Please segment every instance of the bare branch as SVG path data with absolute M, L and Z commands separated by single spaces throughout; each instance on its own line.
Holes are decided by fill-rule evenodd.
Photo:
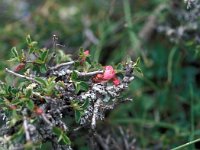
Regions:
M 94 75 L 103 73 L 103 71 L 101 70 L 99 70 L 91 72 L 80 72 L 76 70 L 73 70 L 78 74 L 78 76 L 93 76 Z M 71 62 L 62 63 L 57 65 L 53 67 L 50 67 L 51 70 L 55 70 L 60 68 L 63 67 L 71 65 L 75 63 L 75 61 L 69 61 Z M 74 71 L 72 70 L 65 70 L 66 74 L 70 74 Z
M 58 68 L 63 67 L 74 64 L 76 62 L 74 61 L 69 61 L 71 62 L 62 63 L 57 65 L 53 67 L 50 67 L 51 70 L 60 69 Z
M 110 149 L 108 144 L 106 143 L 105 142 L 105 141 L 99 134 L 95 133 L 94 136 L 103 149 L 104 150 L 109 150 Z
M 12 71 L 7 68 L 5 69 L 6 71 L 7 72 L 16 76 L 22 78 L 35 82 L 39 83 L 40 85 L 40 83 L 33 78 L 22 75 Z
M 27 119 L 24 115 L 23 120 L 23 125 L 25 133 L 27 143 L 29 140 L 30 142 L 30 135 L 28 130 L 28 126 Z
M 97 70 L 99 71 L 87 72 L 83 72 L 75 71 L 78 75 L 79 76 L 93 76 L 94 75 L 103 73 L 103 71 L 101 70 Z
M 41 115 L 43 119 L 46 123 L 52 127 L 53 125 L 47 118 L 45 114 L 43 114 Z
M 101 99 L 97 99 L 97 100 L 94 105 L 93 116 L 92 117 L 91 128 L 94 129 L 95 129 L 96 125 L 96 119 L 99 108 L 101 101 Z

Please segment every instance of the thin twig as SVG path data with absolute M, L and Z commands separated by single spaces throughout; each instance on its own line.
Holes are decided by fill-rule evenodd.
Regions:
M 174 148 L 171 150 L 180 150 L 190 145 L 200 141 L 200 138 L 193 141 L 191 141 L 189 142 Z
M 80 126 L 73 129 L 74 132 L 76 132 L 83 128 L 88 126 L 89 124 L 90 123 L 85 123 L 87 124 L 84 124 Z
M 43 114 L 41 115 L 44 121 L 52 127 L 53 125 L 47 118 L 45 114 Z
M 25 133 L 27 143 L 29 140 L 30 142 L 30 135 L 28 130 L 28 126 L 27 119 L 24 115 L 23 120 L 23 125 Z
M 98 74 L 102 74 L 104 72 L 101 70 L 97 70 L 99 71 L 87 72 L 83 72 L 75 71 L 78 75 L 79 76 L 92 76 Z
M 31 81 L 36 82 L 40 84 L 40 83 L 33 78 L 22 75 L 12 71 L 7 68 L 6 69 L 5 68 L 6 72 L 10 73 L 18 77 L 26 79 Z
M 105 71 L 99 70 L 91 72 L 80 72 L 76 70 L 70 70 L 68 69 L 63 71 L 65 72 L 61 74 L 64 75 L 69 75 L 73 73 L 73 72 L 78 73 L 76 74 L 80 77 L 93 76 L 97 74 L 101 74 Z
M 92 76 L 97 74 L 101 74 L 104 72 L 100 70 L 91 72 L 80 72 L 76 70 L 71 71 L 73 70 L 66 70 L 67 74 L 71 74 L 73 71 L 76 72 L 79 77 L 88 76 Z
M 59 68 L 62 67 L 74 64 L 76 62 L 73 61 L 69 61 L 71 62 L 62 63 L 57 65 L 53 67 L 50 67 L 51 70 L 54 70 Z
M 92 117 L 91 128 L 94 129 L 95 129 L 96 125 L 96 119 L 99 108 L 101 100 L 102 99 L 97 99 L 97 100 L 94 105 L 93 116 Z
M 128 145 L 127 137 L 123 130 L 121 126 L 117 129 L 119 129 L 120 133 L 122 136 L 125 150 L 129 150 L 129 143 Z
M 94 136 L 103 149 L 104 150 L 109 150 L 110 149 L 107 143 L 105 143 L 104 139 L 99 135 L 96 133 L 95 132 Z
M 76 70 L 74 70 L 78 75 L 79 76 L 93 76 L 94 75 L 103 73 L 103 71 L 101 70 L 99 70 L 91 72 L 80 72 Z M 60 68 L 63 67 L 71 65 L 75 63 L 75 61 L 69 61 L 71 62 L 62 63 L 57 65 L 53 67 L 50 67 L 51 70 L 55 70 Z M 66 70 L 67 74 L 71 74 L 73 71 L 71 70 Z
M 51 66 L 55 65 L 56 54 L 57 50 L 57 46 L 58 36 L 57 35 L 53 35 L 52 39 L 53 41 L 53 52 L 49 62 L 50 67 Z
M 53 46 L 54 54 L 56 54 L 57 46 L 58 36 L 57 35 L 53 35 Z
M 62 106 L 58 108 L 55 110 L 53 109 L 48 111 L 48 113 L 51 113 L 59 110 L 62 111 L 64 109 L 72 107 L 73 106 L 67 105 L 63 105 L 65 106 Z
M 43 96 L 39 94 L 41 93 L 36 92 L 32 92 L 33 95 L 42 99 L 45 99 L 47 101 L 52 101 L 55 100 L 53 101 L 57 100 L 57 99 L 47 96 Z
M 75 132 L 83 128 L 84 127 L 80 126 L 74 129 L 72 130 Z

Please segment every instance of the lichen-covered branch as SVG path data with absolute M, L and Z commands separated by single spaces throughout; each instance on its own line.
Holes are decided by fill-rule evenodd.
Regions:
M 6 149 L 11 149 L 14 147 L 20 149 L 26 148 L 27 144 L 35 148 L 43 142 L 51 142 L 54 149 L 71 149 L 71 144 L 73 141 L 73 135 L 78 132 L 84 130 L 88 132 L 94 132 L 98 124 L 97 120 L 103 120 L 106 111 L 114 109 L 116 104 L 118 104 L 123 101 L 120 97 L 121 93 L 128 88 L 128 84 L 134 79 L 133 71 L 134 67 L 133 61 L 129 61 L 125 64 L 120 64 L 121 71 L 112 66 L 107 66 L 99 67 L 99 64 L 92 64 L 91 59 L 89 62 L 89 50 L 84 51 L 80 51 L 80 55 L 78 59 L 66 63 L 56 64 L 48 62 L 49 59 L 51 62 L 52 54 L 48 54 L 47 50 L 42 49 L 34 52 L 34 60 L 27 63 L 20 62 L 19 67 L 13 71 L 6 68 L 6 72 L 19 78 L 22 78 L 32 82 L 23 81 L 12 86 L 0 82 L 0 98 L 3 101 L 0 105 L 2 109 L 0 112 L 0 116 L 5 116 L 5 122 L 1 127 L 4 132 L 0 133 L 0 146 Z M 8 138 L 13 140 L 9 141 L 8 142 Z M 16 60 L 20 60 L 18 57 Z M 17 54 L 16 50 L 14 53 Z M 54 56 L 57 57 L 56 53 Z

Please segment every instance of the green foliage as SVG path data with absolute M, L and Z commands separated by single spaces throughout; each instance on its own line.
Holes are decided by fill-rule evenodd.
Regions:
M 71 142 L 69 138 L 69 136 L 68 138 L 64 131 L 61 131 L 63 130 L 57 127 L 53 127 L 53 131 L 56 135 L 57 137 L 58 135 L 58 142 L 62 144 L 69 144 L 67 145 L 71 144 Z
M 103 65 L 110 64 L 114 64 L 129 56 L 135 58 L 137 53 L 140 57 L 140 63 L 135 68 L 136 70 L 135 75 L 137 76 L 135 82 L 129 87 L 129 91 L 123 95 L 128 95 L 134 99 L 133 103 L 119 106 L 117 110 L 109 114 L 108 120 L 111 124 L 117 122 L 134 132 L 134 135 L 137 140 L 137 145 L 143 149 L 147 148 L 152 149 L 161 142 L 162 144 L 162 149 L 169 149 L 180 144 L 186 143 L 190 140 L 191 126 L 194 126 L 194 139 L 199 137 L 200 133 L 198 129 L 200 113 L 199 92 L 199 45 L 196 45 L 192 38 L 188 43 L 170 43 L 168 37 L 158 34 L 153 34 L 149 42 L 145 42 L 138 37 L 139 34 L 148 20 L 150 15 L 155 15 L 157 22 L 167 22 L 169 25 L 172 21 L 173 26 L 180 23 L 174 21 L 174 18 L 168 18 L 165 16 L 170 16 L 167 9 L 158 14 L 154 14 L 160 5 L 166 5 L 167 7 L 176 6 L 176 1 L 162 0 L 143 1 L 139 0 L 134 1 L 128 0 L 111 1 L 101 0 L 93 1 L 89 0 L 83 1 L 57 1 L 53 0 L 43 2 L 33 2 L 29 9 L 31 25 L 25 21 L 14 18 L 16 9 L 10 9 L 7 15 L 1 15 L 0 36 L 1 42 L 0 46 L 1 56 L 0 76 L 2 80 L 5 75 L 4 70 L 5 66 L 14 67 L 11 62 L 5 62 L 9 55 L 13 56 L 12 62 L 19 63 L 25 60 L 27 55 L 27 48 L 29 54 L 35 52 L 37 56 L 34 63 L 26 63 L 26 71 L 33 69 L 37 74 L 44 73 L 47 68 L 45 64 L 51 57 L 48 50 L 44 49 L 39 49 L 38 47 L 48 46 L 51 41 L 51 35 L 58 33 L 61 43 L 68 47 L 59 47 L 72 54 L 78 50 L 80 45 L 86 45 L 85 49 L 91 47 L 91 59 L 102 62 Z M 25 97 L 29 97 L 30 91 L 25 92 L 18 89 L 14 89 L 9 85 L 2 85 L 0 91 L 0 104 L 3 109 L 8 109 L 11 104 L 20 106 L 18 109 L 24 105 L 28 105 L 32 108 L 31 104 L 24 104 L 18 99 L 20 94 L 24 92 Z M 49 82 L 45 81 L 41 78 L 35 78 L 40 84 L 39 86 L 44 87 L 43 94 L 45 95 L 54 94 L 53 81 Z M 71 79 L 75 84 L 77 93 L 88 88 L 85 82 L 81 83 L 78 78 L 76 73 L 72 72 Z M 97 44 L 92 42 L 87 47 L 88 40 L 84 33 L 88 28 L 98 40 Z M 69 61 L 71 58 L 58 49 L 56 63 Z M 86 70 L 93 68 L 98 69 L 103 67 L 97 64 L 91 64 L 89 62 L 79 69 Z M 23 40 L 26 33 L 32 34 L 38 43 L 27 36 L 26 41 Z M 194 125 L 190 120 L 190 110 L 191 108 L 194 116 Z M 75 111 L 77 122 L 80 119 L 81 111 Z M 2 104 L 2 96 L 6 96 L 7 104 Z M 116 67 L 119 74 L 123 64 L 120 64 Z M 11 55 L 9 49 L 17 44 L 19 46 L 11 50 Z M 24 52 L 18 50 L 26 47 L 25 43 L 28 45 Z M 190 84 L 194 94 L 190 95 Z M 15 97 L 16 99 L 10 103 L 9 99 Z M 69 13 L 72 7 L 75 13 Z M 25 101 L 31 103 L 27 98 Z M 189 101 L 193 99 L 192 105 Z M 143 76 L 141 74 L 140 68 L 141 68 Z M 76 62 L 77 66 L 80 63 Z M 15 82 L 20 82 L 20 79 Z
M 55 95 L 55 88 L 54 90 L 56 83 L 55 81 L 56 77 L 51 77 L 47 79 L 43 79 L 40 77 L 36 77 L 35 79 L 39 84 L 40 82 L 41 88 L 39 91 L 42 91 L 42 94 L 49 96 L 53 95 L 54 93 Z
M 75 113 L 75 119 L 77 123 L 79 123 L 82 115 L 84 114 L 84 112 L 89 105 L 89 101 L 87 98 L 83 104 L 79 104 L 79 102 L 80 101 L 76 100 L 71 103 L 71 107 L 74 109 Z
M 78 76 L 77 72 L 73 71 L 71 75 L 71 79 L 74 83 L 76 91 L 76 93 L 79 93 L 81 91 L 88 91 L 89 87 L 89 86 L 86 82 L 82 81 L 79 79 L 78 80 Z
M 89 86 L 88 85 L 86 82 L 81 81 L 79 82 L 75 82 L 76 92 L 77 93 L 81 91 L 88 91 Z
M 103 102 L 104 97 L 111 99 L 108 92 L 104 89 L 100 89 L 104 94 L 97 94 L 98 86 L 102 86 L 113 85 L 113 88 L 118 88 L 113 83 L 109 83 L 109 80 L 104 80 L 109 84 L 103 84 L 100 80 L 98 85 L 94 79 L 98 74 L 102 74 L 103 70 L 97 70 L 100 65 L 97 63 L 91 64 L 89 51 L 84 51 L 80 48 L 80 54 L 77 60 L 59 64 L 56 64 L 56 54 L 53 50 L 50 54 L 48 49 L 42 49 L 34 47 L 34 45 L 29 35 L 28 35 L 26 39 L 29 49 L 25 51 L 26 50 L 21 50 L 20 54 L 15 48 L 12 49 L 13 57 L 11 64 L 20 63 L 12 70 L 6 68 L 6 72 L 15 76 L 16 81 L 11 85 L 7 82 L 1 82 L 0 87 L 0 97 L 1 101 L 0 105 L 2 109 L 0 115 L 6 115 L 6 129 L 8 127 L 7 132 L 0 134 L 2 137 L 6 135 L 12 139 L 9 144 L 7 141 L 3 141 L 2 147 L 10 148 L 15 142 L 21 144 L 21 146 L 27 149 L 36 148 L 34 145 L 41 146 L 40 141 L 51 141 L 53 146 L 70 146 L 71 144 L 70 138 L 66 134 L 67 131 L 74 131 L 68 130 L 68 124 L 63 122 L 62 119 L 63 112 L 67 110 L 74 111 L 74 116 L 67 115 L 64 116 L 66 122 L 69 122 L 78 125 L 82 124 L 83 121 L 90 123 L 93 129 L 96 125 L 97 115 L 102 115 L 103 117 L 104 110 L 99 111 L 101 106 L 105 107 L 110 104 L 104 103 Z M 123 65 L 117 70 L 122 73 L 122 77 L 121 82 L 118 78 L 119 84 L 123 85 L 113 92 L 115 96 L 112 97 L 114 103 L 117 97 L 120 93 L 120 91 L 125 90 L 125 87 L 131 82 L 133 69 L 136 65 L 132 66 L 132 60 Z M 92 120 L 89 112 L 91 108 L 93 109 Z M 8 131 L 13 129 L 11 128 L 14 128 L 14 132 Z M 74 117 L 74 121 L 69 121 Z M 89 95 L 89 97 L 84 97 L 85 95 Z M 102 101 L 101 105 L 99 101 L 100 99 Z M 93 103 L 98 103 L 99 103 L 94 105 Z M 123 80 L 127 77 L 125 81 Z

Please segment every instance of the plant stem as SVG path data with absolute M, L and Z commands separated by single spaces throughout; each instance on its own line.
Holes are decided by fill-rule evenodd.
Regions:
M 5 69 L 6 71 L 7 72 L 16 76 L 22 78 L 35 82 L 41 84 L 33 78 L 22 75 L 12 71 L 7 68 Z
M 172 149 L 170 150 L 176 150 L 183 149 L 183 148 L 188 146 L 197 142 L 200 142 L 200 138 L 198 139 L 197 139 L 193 141 L 191 141 L 182 145 L 179 146 Z
M 50 67 L 51 70 L 58 69 L 58 68 L 66 66 L 71 65 L 75 63 L 74 61 L 69 61 L 71 62 L 62 63 L 57 65 L 53 67 Z
M 190 111 L 191 125 L 191 133 L 190 140 L 191 142 L 194 138 L 194 129 L 195 131 L 194 126 L 194 107 L 193 96 L 194 92 L 193 94 L 193 88 L 191 84 L 190 86 L 190 108 L 191 106 Z M 194 149 L 194 147 L 191 148 Z
M 129 0 L 124 0 L 123 3 L 124 8 L 125 20 L 126 21 L 129 35 L 129 39 L 131 43 L 131 45 L 134 51 L 135 55 L 135 57 L 138 57 L 139 55 L 139 51 L 140 43 L 138 38 L 137 37 L 136 33 L 132 30 L 133 26 L 131 15 L 130 3 Z
M 168 64 L 167 69 L 168 75 L 167 82 L 170 84 L 172 81 L 172 72 L 173 58 L 175 53 L 177 49 L 175 46 L 171 51 L 168 58 Z

